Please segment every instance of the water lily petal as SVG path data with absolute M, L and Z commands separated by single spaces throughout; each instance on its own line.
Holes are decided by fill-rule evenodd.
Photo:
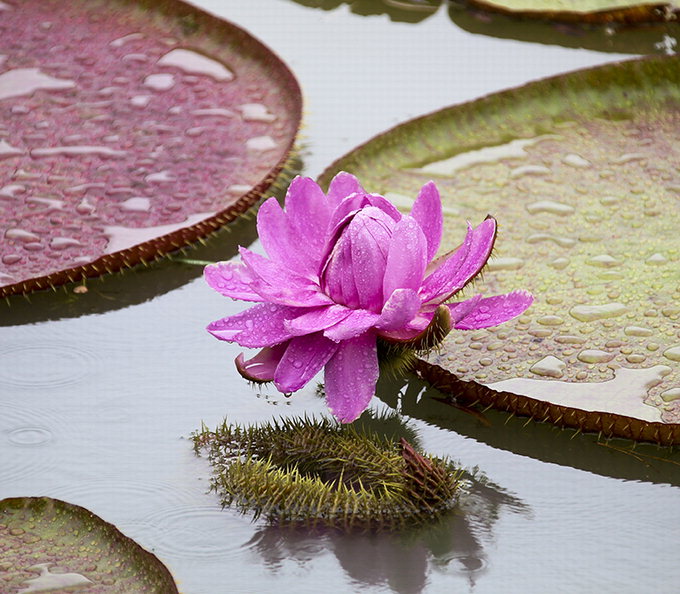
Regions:
M 414 318 L 420 309 L 421 301 L 416 291 L 409 289 L 397 289 L 392 294 L 384 306 L 380 316 L 375 325 L 376 328 L 385 331 L 398 330 L 406 327 Z
M 463 317 L 453 324 L 454 328 L 465 330 L 481 329 L 497 325 L 507 321 L 523 313 L 533 303 L 533 296 L 525 291 L 514 291 L 507 294 L 495 296 L 478 300 L 474 308 Z M 455 307 L 451 314 L 455 316 Z
M 290 224 L 298 234 L 298 250 L 300 238 L 304 240 L 304 250 L 309 252 L 309 257 L 319 263 L 326 243 L 326 235 L 332 209 L 330 204 L 320 187 L 312 179 L 298 176 L 291 183 L 288 189 L 285 200 L 285 208 Z
M 325 387 L 328 406 L 341 423 L 348 423 L 356 419 L 366 408 L 374 393 L 378 375 L 378 364 L 376 338 L 374 334 L 370 332 L 366 333 L 351 340 L 342 342 L 336 353 L 328 362 L 325 369 Z
M 291 340 L 274 374 L 274 381 L 276 388 L 283 392 L 292 392 L 298 390 L 308 383 L 323 367 L 338 349 L 338 344 L 326 338 L 320 333 L 297 337 Z
M 328 200 L 333 207 L 339 205 L 342 200 L 355 193 L 365 194 L 365 191 L 355 176 L 346 172 L 340 172 L 331 180 L 327 196 Z
M 269 302 L 284 305 L 304 307 L 313 307 L 332 303 L 331 299 L 322 292 L 318 284 L 309 278 L 298 274 L 278 262 L 268 259 L 245 248 L 239 247 L 240 253 L 243 261 L 254 280 L 253 290 Z
M 287 215 L 281 208 L 275 197 L 271 197 L 260 206 L 257 217 L 257 228 L 259 237 L 265 249 L 271 260 L 281 264 L 290 270 L 305 275 L 317 275 L 319 262 L 308 251 L 300 249 L 300 238 L 296 230 L 292 225 Z
M 322 268 L 320 278 L 322 290 L 331 297 L 333 301 L 354 308 L 359 306 L 359 297 L 355 282 L 352 260 L 352 250 L 351 241 L 348 234 L 339 236 L 336 241 L 332 243 L 332 249 L 329 253 Z
M 418 223 L 423 231 L 427 241 L 427 262 L 431 261 L 436 254 L 439 248 L 442 236 L 443 222 L 443 216 L 441 200 L 439 192 L 434 182 L 430 181 L 422 187 L 411 211 L 411 215 Z
M 418 222 L 410 216 L 405 216 L 397 224 L 390 239 L 386 265 L 382 284 L 383 304 L 389 298 L 396 289 L 411 289 L 416 290 L 420 288 L 427 263 L 427 240 Z
M 324 331 L 324 336 L 336 342 L 352 339 L 375 325 L 381 315 L 363 309 L 349 310 L 350 314 L 342 321 Z
M 257 355 L 246 361 L 242 352 L 236 357 L 235 362 L 237 370 L 241 376 L 250 381 L 259 382 L 268 382 L 273 380 L 275 371 L 280 361 L 288 346 L 288 341 L 273 347 L 266 347 L 260 350 Z
M 353 276 L 358 298 L 358 307 L 378 312 L 383 307 L 383 278 L 385 274 L 388 257 L 388 251 L 394 227 L 394 221 L 382 211 L 374 207 L 365 207 L 351 221 L 343 237 L 348 236 L 351 246 L 351 272 Z
M 424 280 L 421 292 L 421 297 L 424 303 L 430 302 L 441 303 L 461 289 L 481 271 L 490 256 L 494 244 L 496 233 L 496 220 L 489 217 L 474 229 L 468 229 L 468 233 L 462 246 L 442 261 L 438 268 Z
M 333 305 L 308 311 L 298 317 L 286 322 L 287 329 L 294 335 L 298 336 L 312 333 L 324 330 L 346 319 L 353 312 L 349 308 L 339 305 Z
M 446 304 L 451 314 L 451 318 L 452 326 L 456 324 L 470 313 L 475 310 L 478 304 L 483 298 L 482 294 L 478 294 L 467 300 L 449 304 Z
M 286 327 L 285 322 L 301 314 L 304 310 L 281 305 L 265 304 L 260 304 L 238 314 L 215 321 L 207 326 L 207 330 L 218 339 L 236 343 L 245 347 L 255 348 L 273 346 L 289 339 L 293 336 Z
M 254 291 L 252 274 L 248 270 L 243 264 L 235 262 L 217 262 L 217 263 L 206 266 L 204 270 L 204 277 L 208 285 L 223 295 L 235 299 L 257 302 L 264 301 L 263 297 Z
M 357 193 L 349 196 L 341 201 L 332 214 L 329 226 L 331 236 L 337 228 L 347 216 L 351 214 L 369 207 L 377 208 L 389 216 L 395 222 L 399 221 L 403 216 L 392 203 L 382 196 L 375 194 L 369 194 Z

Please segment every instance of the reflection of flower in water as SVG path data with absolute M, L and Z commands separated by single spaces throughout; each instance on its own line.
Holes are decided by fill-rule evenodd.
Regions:
M 262 559 L 267 568 L 275 573 L 281 570 L 288 561 L 292 560 L 301 566 L 306 566 L 326 552 L 333 554 L 350 579 L 363 586 L 375 586 L 386 585 L 394 591 L 403 594 L 415 594 L 423 590 L 432 572 L 458 575 L 466 578 L 472 586 L 487 566 L 487 546 L 493 539 L 494 523 L 506 512 L 529 514 L 528 506 L 498 486 L 480 478 L 468 477 L 469 485 L 466 495 L 462 496 L 459 508 L 436 524 L 405 534 L 377 534 L 349 535 L 331 531 L 315 532 L 266 526 L 258 529 L 248 544 Z

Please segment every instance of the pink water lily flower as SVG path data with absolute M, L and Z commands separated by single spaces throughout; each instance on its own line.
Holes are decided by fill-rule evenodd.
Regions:
M 365 410 L 374 393 L 379 371 L 377 340 L 407 342 L 425 333 L 436 312 L 445 312 L 450 328 L 469 330 L 494 326 L 521 314 L 532 302 L 532 296 L 523 290 L 492 297 L 475 296 L 459 302 L 445 303 L 479 273 L 490 256 L 496 234 L 496 221 L 490 217 L 473 229 L 470 225 L 461 247 L 434 260 L 441 240 L 443 218 L 440 196 L 433 181 L 422 187 L 409 215 L 402 215 L 387 198 L 366 192 L 355 177 L 342 171 L 332 181 L 327 194 L 310 178 L 298 177 L 289 185 L 284 211 L 274 197 L 264 202 L 257 215 L 257 231 L 268 258 L 241 247 L 241 262 L 221 262 L 205 267 L 207 284 L 227 297 L 259 303 L 243 312 L 211 323 L 206 329 L 217 338 L 262 351 L 247 361 L 241 353 L 235 361 L 242 376 L 254 381 L 271 381 L 283 393 L 300 390 L 324 367 L 327 406 L 341 422 L 351 422 Z

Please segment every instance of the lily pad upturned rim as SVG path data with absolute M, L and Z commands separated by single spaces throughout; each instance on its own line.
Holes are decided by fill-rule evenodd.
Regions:
M 67 514 L 71 517 L 76 517 L 79 522 L 91 522 L 100 535 L 113 545 L 115 552 L 123 550 L 138 561 L 143 567 L 150 568 L 153 573 L 152 578 L 161 590 L 156 590 L 165 594 L 179 593 L 175 581 L 167 567 L 161 562 L 159 558 L 125 535 L 114 525 L 108 522 L 84 507 L 61 500 L 45 496 L 28 496 L 24 497 L 13 497 L 0 500 L 0 519 L 3 519 L 3 512 L 7 514 L 27 512 L 31 514 L 32 519 L 31 524 L 39 525 L 41 523 L 40 514 L 48 513 L 57 514 Z M 120 591 L 115 588 L 111 590 L 104 585 L 93 584 L 95 591 Z M 82 591 L 83 587 L 66 587 L 66 591 Z M 38 531 L 39 527 L 26 528 L 26 532 Z M 77 530 L 70 534 L 63 537 L 78 536 Z M 52 565 L 59 565 L 59 560 L 53 561 L 47 561 Z M 35 560 L 37 565 L 42 561 L 36 555 Z M 85 591 L 93 591 L 89 586 Z M 80 538 L 87 538 L 84 533 Z M 6 518 L 3 523 L 7 524 Z
M 356 174 L 358 164 L 362 163 L 364 156 L 390 146 L 394 147 L 392 153 L 404 157 L 404 153 L 390 141 L 394 133 L 410 134 L 413 129 L 421 129 L 421 133 L 438 128 L 438 120 L 445 118 L 452 109 L 456 109 L 461 120 L 481 111 L 487 111 L 494 114 L 519 93 L 526 91 L 531 100 L 539 99 L 542 94 L 552 87 L 560 87 L 565 90 L 564 77 L 570 76 L 569 88 L 573 89 L 576 85 L 574 79 L 579 78 L 579 88 L 587 88 L 593 85 L 601 85 L 605 82 L 614 84 L 615 73 L 611 72 L 607 81 L 603 81 L 600 76 L 602 67 L 620 71 L 620 77 L 633 84 L 631 73 L 623 70 L 630 68 L 641 71 L 651 68 L 657 63 L 677 61 L 679 66 L 676 71 L 675 82 L 680 86 L 680 55 L 666 56 L 647 56 L 612 62 L 581 69 L 577 69 L 531 81 L 521 85 L 489 93 L 462 103 L 447 106 L 400 123 L 370 138 L 338 158 L 325 168 L 317 177 L 317 181 L 321 187 L 327 190 L 331 180 L 340 170 Z M 461 138 L 459 154 L 480 147 L 475 143 L 467 143 Z M 432 162 L 438 158 L 443 159 L 452 156 L 444 152 L 440 154 L 433 151 L 437 147 L 432 147 Z
M 267 190 L 287 170 L 287 165 L 294 156 L 296 139 L 301 126 L 303 103 L 301 86 L 293 73 L 284 61 L 272 50 L 240 26 L 201 9 L 183 0 L 116 0 L 121 4 L 126 4 L 134 8 L 152 10 L 187 23 L 188 27 L 198 27 L 202 24 L 212 29 L 215 35 L 230 35 L 241 45 L 251 48 L 266 65 L 269 70 L 274 71 L 281 87 L 288 90 L 292 109 L 288 115 L 296 130 L 285 149 L 282 157 L 254 187 L 228 207 L 199 222 L 122 250 L 106 254 L 91 262 L 78 266 L 64 269 L 0 287 L 0 298 L 54 288 L 64 284 L 113 273 L 140 264 L 145 264 L 198 241 L 216 231 L 246 212 L 262 198 Z
M 647 2 L 641 1 L 634 6 L 614 8 L 588 12 L 584 11 L 551 9 L 547 0 L 545 10 L 519 10 L 511 8 L 508 3 L 501 0 L 456 0 L 459 2 L 478 10 L 499 13 L 514 17 L 562 22 L 600 24 L 605 23 L 638 24 L 668 21 L 677 17 L 680 9 L 671 2 Z
M 677 63 L 678 68 L 666 68 L 673 76 L 664 80 L 664 84 L 680 86 L 680 56 L 650 56 L 642 58 L 614 62 L 560 74 L 494 93 L 464 103 L 446 107 L 399 124 L 375 136 L 336 160 L 318 176 L 320 186 L 327 188 L 333 176 L 339 171 L 345 170 L 361 177 L 362 164 L 368 161 L 372 153 L 387 152 L 386 161 L 398 160 L 396 167 L 414 166 L 412 156 L 394 141 L 395 135 L 409 137 L 418 129 L 420 137 L 426 137 L 428 132 L 436 129 L 452 109 L 456 110 L 457 119 L 464 123 L 475 114 L 481 119 L 480 113 L 495 117 L 520 92 L 526 101 L 525 110 L 530 111 L 532 102 L 539 99 L 542 94 L 556 87 L 566 93 L 597 86 L 606 94 L 608 85 L 616 86 L 617 82 L 625 83 L 629 88 L 642 85 L 645 74 L 659 64 Z M 492 389 L 479 383 L 461 380 L 454 373 L 419 358 L 415 365 L 418 374 L 438 389 L 452 395 L 457 403 L 467 406 L 491 407 L 542 422 L 548 421 L 558 426 L 598 433 L 607 438 L 618 437 L 668 446 L 680 444 L 680 424 L 648 421 L 610 412 L 585 410 L 559 405 L 522 395 Z M 480 148 L 473 142 L 466 143 L 467 138 L 459 138 L 457 154 Z M 448 153 L 436 154 L 436 146 L 426 145 L 432 149 L 431 161 L 451 157 Z M 602 68 L 607 68 L 607 77 L 602 77 Z M 502 138 L 502 133 L 495 128 L 496 135 Z M 486 129 L 494 128 L 490 122 Z M 380 193 L 381 188 L 371 188 Z
M 606 438 L 616 437 L 659 444 L 663 446 L 671 446 L 680 444 L 680 425 L 660 422 L 650 422 L 619 414 L 601 411 L 586 411 L 581 409 L 560 405 L 519 394 L 491 389 L 481 384 L 462 380 L 442 367 L 418 359 L 415 370 L 418 375 L 438 390 L 451 395 L 457 405 L 486 408 L 488 407 L 526 417 L 541 422 L 549 422 L 559 427 L 597 433 Z

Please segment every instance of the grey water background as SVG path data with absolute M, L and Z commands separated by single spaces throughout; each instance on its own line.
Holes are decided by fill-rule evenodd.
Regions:
M 420 382 L 381 380 L 375 410 L 387 410 L 385 402 L 400 404 L 407 424 L 427 450 L 483 472 L 488 482 L 473 484 L 458 514 L 437 525 L 408 535 L 347 536 L 274 530 L 221 507 L 215 494 L 207 493 L 210 470 L 205 460 L 194 457 L 189 436 L 203 422 L 213 427 L 225 418 L 248 424 L 276 416 L 326 412 L 313 383 L 288 400 L 272 389 L 254 390 L 237 375 L 232 362 L 241 348 L 216 341 L 202 329 L 211 320 L 240 311 L 245 306 L 219 296 L 205 285 L 196 266 L 174 261 L 89 283 L 87 295 L 60 292 L 15 299 L 0 308 L 0 496 L 48 495 L 85 506 L 115 525 L 166 562 L 184 594 L 284 592 L 457 592 L 674 593 L 680 582 L 677 528 L 680 524 L 679 458 L 650 446 L 639 446 L 632 455 L 597 444 L 597 437 L 576 435 L 490 412 L 491 427 L 482 426 L 474 417 L 432 401 Z M 629 33 L 595 30 L 582 34 L 542 25 L 513 39 L 511 24 L 503 24 L 497 36 L 472 33 L 455 23 L 461 15 L 444 2 L 432 13 L 405 12 L 395 0 L 349 3 L 278 0 L 204 0 L 195 3 L 242 26 L 280 55 L 297 75 L 305 95 L 305 124 L 301 133 L 303 174 L 314 177 L 339 156 L 378 133 L 412 117 L 549 75 L 633 56 L 636 51 L 672 51 L 668 29 L 647 28 L 624 55 L 626 44 L 610 41 Z M 238 243 L 259 249 L 252 219 L 239 221 L 191 255 L 207 260 L 233 257 Z M 628 448 L 627 442 L 611 442 L 616 448 Z

